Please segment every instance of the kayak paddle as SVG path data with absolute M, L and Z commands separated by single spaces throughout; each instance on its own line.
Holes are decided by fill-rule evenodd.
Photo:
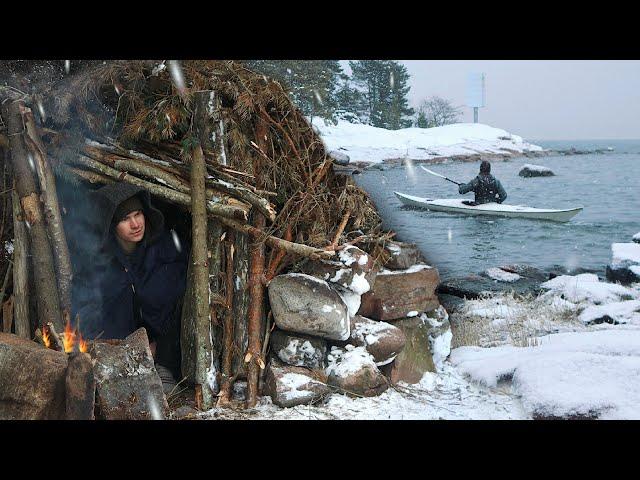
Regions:
M 463 185 L 463 183 L 457 182 L 442 175 L 432 171 L 421 165 L 420 166 L 421 168 L 432 175 L 440 177 L 455 184 L 459 185 Z

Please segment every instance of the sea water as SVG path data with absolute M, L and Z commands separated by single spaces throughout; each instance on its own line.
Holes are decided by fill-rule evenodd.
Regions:
M 631 237 L 640 231 L 640 140 L 595 141 L 531 141 L 545 148 L 589 150 L 611 148 L 610 153 L 521 158 L 492 162 L 492 172 L 501 182 L 508 194 L 507 204 L 544 208 L 561 209 L 583 206 L 584 210 L 567 223 L 522 219 L 450 214 L 413 209 L 403 206 L 393 191 L 429 198 L 473 198 L 473 193 L 459 195 L 456 185 L 427 173 L 409 161 L 384 171 L 368 170 L 353 177 L 371 196 L 383 219 L 384 228 L 397 232 L 397 239 L 417 243 L 429 262 L 438 268 L 442 278 L 478 273 L 488 268 L 508 264 L 523 263 L 546 269 L 559 265 L 572 269 L 579 267 L 594 269 L 604 276 L 605 266 L 611 262 L 611 243 L 632 241 Z M 444 164 L 428 165 L 429 169 L 460 182 L 468 182 L 478 173 L 479 162 L 468 163 L 452 161 Z M 525 178 L 517 174 L 526 163 L 550 167 L 556 176 Z

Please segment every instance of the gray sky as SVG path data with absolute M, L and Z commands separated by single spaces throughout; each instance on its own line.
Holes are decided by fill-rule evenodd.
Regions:
M 541 61 L 494 60 L 490 61 L 472 60 L 410 60 L 404 62 L 411 76 L 410 104 L 414 107 L 424 98 L 435 95 L 449 99 L 456 105 L 463 106 L 463 122 L 473 122 L 473 109 L 465 106 L 467 75 L 471 72 L 484 72 L 486 76 L 486 107 L 479 110 L 479 122 L 503 129 L 527 139 L 640 139 L 640 61 Z

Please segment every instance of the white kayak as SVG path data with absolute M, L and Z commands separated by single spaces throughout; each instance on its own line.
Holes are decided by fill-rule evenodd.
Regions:
M 472 206 L 464 204 L 465 199 L 433 199 L 418 197 L 397 192 L 394 193 L 404 205 L 414 207 L 427 209 L 431 211 L 472 215 L 485 215 L 534 219 L 555 221 L 560 222 L 567 222 L 573 217 L 581 211 L 583 207 L 559 210 L 553 209 L 542 209 L 523 206 L 493 203 L 489 203 Z

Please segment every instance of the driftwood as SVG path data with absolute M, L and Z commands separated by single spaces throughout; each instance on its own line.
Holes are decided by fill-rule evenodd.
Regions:
M 67 324 L 70 319 L 71 305 L 71 288 L 73 275 L 68 247 L 58 201 L 57 191 L 54 174 L 46 157 L 45 150 L 36 127 L 32 112 L 29 108 L 25 108 L 23 114 L 26 133 L 25 138 L 29 152 L 35 163 L 43 205 L 46 224 L 53 250 L 55 253 L 54 258 L 60 305 L 62 310 L 63 324 Z
M 24 127 L 22 114 L 25 108 L 23 101 L 9 101 L 2 106 L 2 117 L 7 126 L 9 139 L 11 147 L 11 159 L 16 182 L 16 186 L 25 219 L 28 223 L 32 252 L 31 256 L 34 268 L 34 282 L 39 288 L 37 293 L 38 305 L 38 314 L 40 322 L 50 321 L 62 330 L 63 324 L 52 251 L 48 239 L 43 217 L 43 213 L 30 165 L 34 161 L 29 159 L 29 154 L 24 141 Z
M 234 330 L 232 371 L 235 376 L 239 378 L 246 378 L 245 354 L 248 344 L 247 318 L 249 303 L 248 278 L 249 268 L 249 238 L 245 235 L 236 233 L 234 246 L 235 252 L 233 260 L 234 268 L 233 303 L 232 310 L 233 310 Z

